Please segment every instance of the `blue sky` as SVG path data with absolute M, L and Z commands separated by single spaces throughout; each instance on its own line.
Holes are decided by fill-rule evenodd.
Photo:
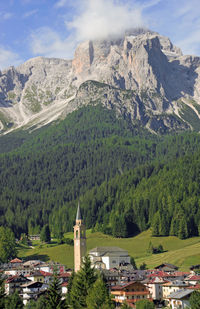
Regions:
M 74 51 L 78 43 L 84 40 L 89 39 L 102 38 L 108 35 L 116 35 L 128 28 L 140 26 L 145 26 L 161 34 L 169 37 L 174 44 L 181 48 L 184 54 L 192 54 L 200 56 L 200 0 L 0 0 L 0 70 L 11 65 L 17 65 L 32 57 L 40 56 L 51 57 L 57 57 L 69 59 L 73 58 Z

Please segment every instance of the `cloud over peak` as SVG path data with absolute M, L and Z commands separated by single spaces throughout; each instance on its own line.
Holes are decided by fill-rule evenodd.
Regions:
M 124 4 L 122 1 L 106 0 L 82 0 L 80 13 L 70 22 L 66 21 L 66 26 L 74 31 L 77 41 L 81 41 L 89 39 L 103 39 L 107 37 L 116 37 L 122 35 L 127 29 L 139 27 L 143 26 L 142 16 L 140 8 L 135 4 L 135 6 L 129 6 L 128 4 Z

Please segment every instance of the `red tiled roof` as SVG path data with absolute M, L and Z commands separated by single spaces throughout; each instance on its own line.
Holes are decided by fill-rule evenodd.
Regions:
M 62 278 L 71 277 L 71 274 L 66 272 L 67 273 L 62 273 L 58 276 Z
M 14 259 L 9 262 L 12 263 L 22 263 L 22 260 L 21 260 L 17 258 Z
M 169 274 L 163 271 L 155 271 L 155 272 L 150 274 L 147 276 L 148 278 L 153 277 L 162 277 L 160 278 L 167 277 L 171 277 L 174 275 L 170 274 Z
M 40 270 L 41 275 L 43 275 L 45 277 L 49 276 L 53 276 L 53 274 L 51 273 Z
M 9 277 L 8 277 L 6 281 L 4 282 L 6 283 L 10 283 L 14 281 L 16 279 L 23 279 L 23 278 L 27 280 L 28 282 L 29 280 L 24 277 L 26 276 L 20 275 L 14 275 Z
M 175 276 L 183 276 L 187 275 L 187 276 L 191 273 L 189 272 L 185 272 L 177 271 L 173 273 Z
M 68 286 L 68 282 L 63 282 L 62 285 L 64 287 Z
M 136 282 L 134 281 L 130 282 L 129 282 L 125 284 L 121 285 L 116 285 L 111 288 L 113 290 L 121 290 L 130 285 Z
M 184 280 L 193 281 L 200 281 L 200 275 L 194 275 L 189 278 L 188 278 Z

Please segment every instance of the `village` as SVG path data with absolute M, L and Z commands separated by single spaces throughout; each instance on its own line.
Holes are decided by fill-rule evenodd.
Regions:
M 127 251 L 118 247 L 96 247 L 88 252 L 92 267 L 99 270 L 105 279 L 116 308 L 120 308 L 125 303 L 131 308 L 135 308 L 138 301 L 146 299 L 154 303 L 156 308 L 168 307 L 173 309 L 190 307 L 189 299 L 194 291 L 200 291 L 200 275 L 193 270 L 186 272 L 179 271 L 177 266 L 168 263 L 164 263 L 155 267 L 154 269 L 134 269 Z M 18 258 L 15 258 L 9 262 L 1 265 L 1 272 L 5 279 L 5 291 L 6 295 L 10 295 L 17 291 L 23 300 L 25 306 L 31 299 L 36 300 L 47 291 L 53 278 L 55 269 L 61 284 L 63 300 L 66 296 L 68 291 L 68 284 L 73 271 L 72 269 L 67 269 L 65 265 L 53 262 L 48 263 L 38 260 L 28 260 L 24 261 Z M 76 223 L 74 227 L 74 268 L 75 272 L 79 271 L 86 252 L 86 245 L 85 226 L 82 219 L 79 204 L 78 206 L 76 218 Z

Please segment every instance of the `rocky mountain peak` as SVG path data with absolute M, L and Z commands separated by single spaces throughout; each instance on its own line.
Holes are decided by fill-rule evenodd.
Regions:
M 198 112 L 200 101 L 200 58 L 192 56 L 183 56 L 181 50 L 172 44 L 168 38 L 147 29 L 128 29 L 123 37 L 108 38 L 104 40 L 96 40 L 83 42 L 77 47 L 73 60 L 38 57 L 31 59 L 16 68 L 11 67 L 0 74 L 0 127 L 2 132 L 22 126 L 43 125 L 64 115 L 93 100 L 91 94 L 95 97 L 97 102 L 105 102 L 106 106 L 117 106 L 119 113 L 125 110 L 133 120 L 137 119 L 143 121 L 143 125 L 154 131 L 160 126 L 155 125 L 155 115 L 172 114 L 177 116 L 180 122 L 174 128 L 191 127 L 190 121 L 191 117 L 197 121 L 200 117 Z M 85 90 L 77 91 L 81 85 L 90 80 L 98 83 L 89 86 Z M 172 129 L 171 121 L 167 121 L 167 127 Z M 190 117 L 185 116 L 186 110 L 190 112 Z M 150 118 L 154 119 L 153 129 L 151 124 Z M 105 85 L 109 85 L 109 92 Z M 97 92 L 98 96 L 93 94 Z

